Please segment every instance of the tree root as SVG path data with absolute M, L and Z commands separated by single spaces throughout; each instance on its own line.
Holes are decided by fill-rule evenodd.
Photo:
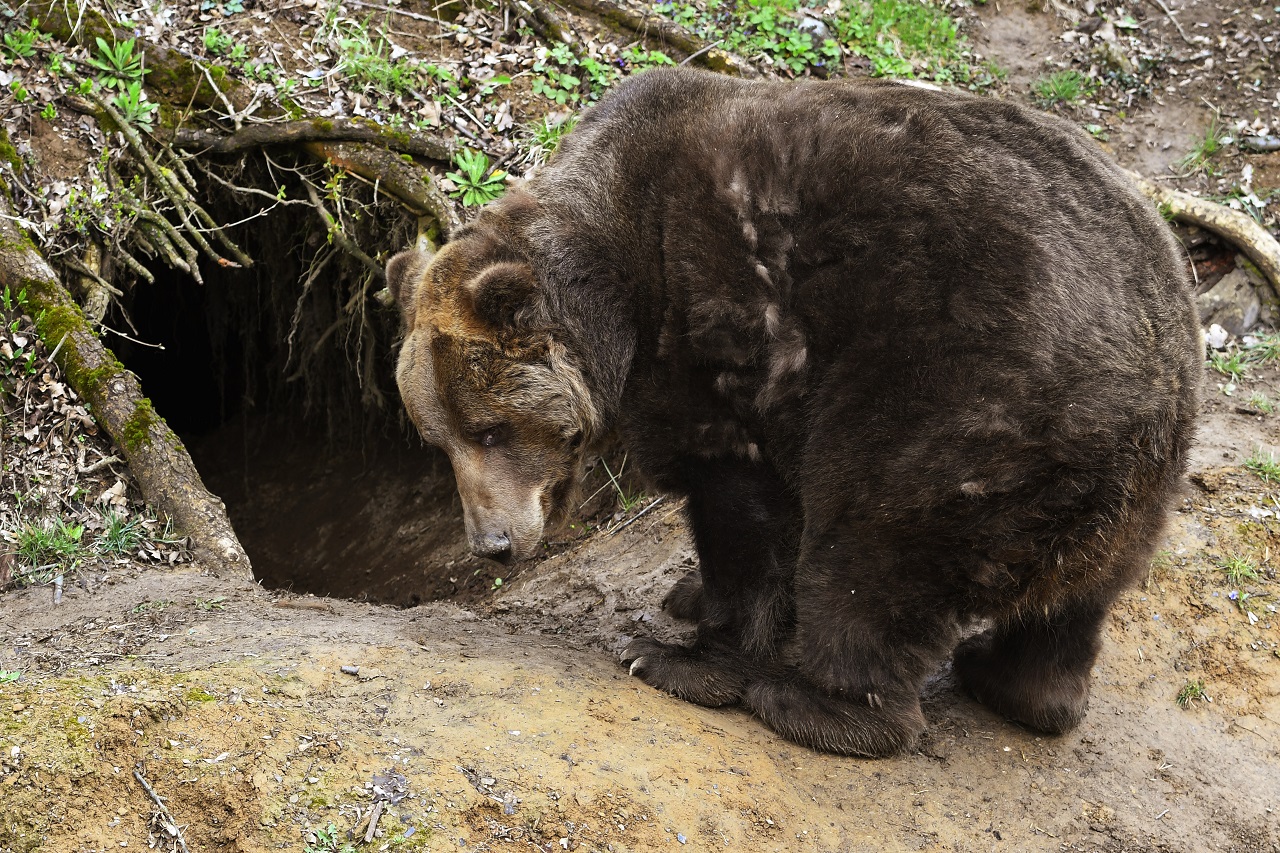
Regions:
M 710 45 L 687 29 L 659 16 L 627 8 L 608 0 L 565 0 L 566 4 L 581 11 L 592 14 L 608 22 L 632 31 L 643 37 L 655 39 L 659 42 L 672 45 L 700 64 L 714 71 L 749 78 L 761 77 L 760 71 L 746 60 L 722 49 Z
M 252 576 L 250 562 L 231 525 L 221 501 L 206 489 L 192 460 L 176 436 L 144 396 L 138 381 L 96 337 L 83 313 L 44 258 L 17 225 L 6 197 L 0 192 L 0 279 L 25 289 L 38 316 L 37 327 L 44 340 L 55 347 L 55 359 L 76 392 L 90 405 L 97 421 L 121 448 L 148 501 L 172 520 L 181 532 L 191 538 L 196 555 L 214 575 Z
M 200 153 L 227 154 L 273 145 L 295 145 L 311 141 L 372 143 L 393 151 L 445 162 L 452 161 L 455 148 L 450 141 L 429 135 L 399 132 L 367 120 L 355 119 L 316 119 L 292 121 L 276 124 L 250 124 L 229 135 L 204 130 L 180 129 L 173 132 L 171 142 L 175 147 L 189 150 L 200 149 Z
M 312 141 L 303 143 L 303 149 L 318 160 L 329 163 L 365 180 L 415 212 L 432 216 L 439 225 L 444 237 L 461 226 L 461 222 L 448 199 L 435 184 L 432 174 L 422 166 L 380 147 L 358 143 Z
M 1162 186 L 1133 172 L 1128 172 L 1139 189 L 1175 220 L 1201 227 L 1217 235 L 1238 249 L 1255 264 L 1276 292 L 1280 294 L 1280 243 L 1264 228 L 1247 215 L 1220 204 Z

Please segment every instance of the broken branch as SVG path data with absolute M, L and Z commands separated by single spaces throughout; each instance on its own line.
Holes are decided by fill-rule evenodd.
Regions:
M 400 132 L 367 120 L 357 119 L 319 119 L 291 121 L 277 124 L 250 124 L 231 134 L 221 134 L 208 130 L 180 129 L 173 132 L 172 145 L 185 149 L 201 149 L 204 153 L 225 154 L 274 145 L 293 145 L 313 141 L 336 141 L 372 143 L 398 152 L 440 161 L 451 161 L 455 147 L 447 140 L 423 134 Z

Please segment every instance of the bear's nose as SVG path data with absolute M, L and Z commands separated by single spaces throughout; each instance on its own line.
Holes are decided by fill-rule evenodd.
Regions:
M 489 558 L 504 564 L 510 563 L 512 556 L 512 548 L 509 536 L 505 533 L 485 533 L 474 539 L 472 543 L 472 552 L 478 556 Z

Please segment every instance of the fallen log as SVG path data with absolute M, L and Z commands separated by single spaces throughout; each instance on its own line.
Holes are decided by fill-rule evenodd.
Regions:
M 170 141 L 175 147 L 207 153 L 220 154 L 234 153 L 273 145 L 298 145 L 305 142 L 354 142 L 371 143 L 396 152 L 447 162 L 452 160 L 456 149 L 453 143 L 442 138 L 416 133 L 401 132 L 365 119 L 334 119 L 314 118 L 271 124 L 248 124 L 230 135 L 208 130 L 182 128 L 173 132 Z
M 250 561 L 234 532 L 221 500 L 208 491 L 185 448 L 142 392 L 137 380 L 98 339 L 82 312 L 51 267 L 22 230 L 6 195 L 0 192 L 0 279 L 14 291 L 24 290 L 36 313 L 37 329 L 47 345 L 56 349 L 56 362 L 80 397 L 90 405 L 94 417 L 121 449 L 148 502 L 171 519 L 178 531 L 191 538 L 196 558 L 215 576 L 253 577 Z

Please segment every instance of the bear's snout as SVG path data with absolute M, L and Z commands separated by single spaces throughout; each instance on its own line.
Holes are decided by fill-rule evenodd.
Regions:
M 513 549 L 509 535 L 505 532 L 481 532 L 471 538 L 471 549 L 474 554 L 481 557 L 489 558 L 504 564 L 511 563 L 513 556 Z

